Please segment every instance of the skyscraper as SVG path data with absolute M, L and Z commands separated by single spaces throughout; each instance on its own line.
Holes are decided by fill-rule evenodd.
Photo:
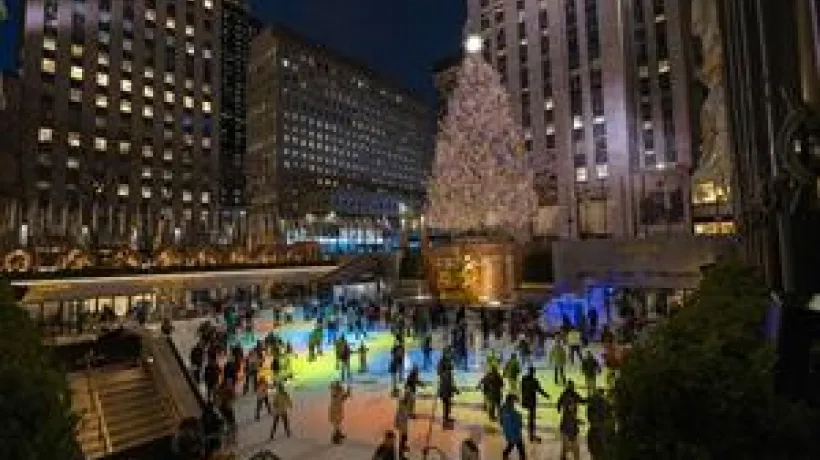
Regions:
M 59 236 L 74 242 L 142 246 L 151 240 L 162 244 L 207 242 L 218 232 L 216 214 L 220 177 L 220 96 L 222 0 L 73 0 L 28 0 L 24 2 L 22 50 L 22 99 L 30 102 L 22 113 L 19 213 L 15 226 L 25 226 L 33 237 Z
M 220 185 L 219 190 L 220 224 L 226 231 L 226 237 L 231 240 L 242 240 L 245 235 L 247 227 L 246 221 L 247 211 L 245 169 L 245 155 L 247 148 L 247 71 L 250 43 L 253 31 L 253 27 L 246 0 L 224 0 L 221 28 L 221 51 L 222 65 L 221 80 L 220 143 L 219 161 L 220 165 Z
M 685 45 L 684 3 L 678 0 L 628 0 L 617 2 L 598 0 L 468 0 L 468 32 L 483 36 L 485 57 L 500 73 L 509 90 L 519 120 L 525 130 L 526 145 L 536 169 L 540 208 L 535 232 L 551 237 L 592 238 L 615 236 L 638 237 L 651 234 L 688 231 L 689 170 L 692 160 L 689 96 L 689 70 Z
M 249 74 L 249 130 L 248 175 L 251 197 L 250 217 L 254 245 L 270 244 L 284 237 L 289 241 L 320 241 L 326 250 L 341 251 L 383 249 L 403 219 L 420 210 L 427 170 L 432 155 L 433 115 L 430 109 L 413 95 L 374 73 L 365 66 L 281 28 L 265 29 L 252 41 Z

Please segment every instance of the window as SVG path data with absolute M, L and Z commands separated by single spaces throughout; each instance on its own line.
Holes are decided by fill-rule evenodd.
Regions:
M 68 135 L 68 143 L 70 147 L 74 147 L 75 148 L 80 147 L 81 143 L 81 141 L 80 134 L 76 132 L 69 132 Z
M 150 187 L 144 186 L 143 186 L 141 190 L 141 194 L 143 199 L 150 199 L 152 196 L 152 191 Z
M 53 140 L 53 129 L 51 128 L 42 127 L 39 129 L 38 136 L 38 141 L 41 142 L 52 142 Z
M 211 10 L 213 7 L 213 0 L 203 0 L 203 5 L 206 9 Z
M 176 26 L 176 22 L 174 18 L 170 17 L 166 19 L 166 28 L 174 30 Z
M 187 203 L 192 201 L 192 196 L 191 192 L 187 190 L 183 190 L 182 195 L 182 201 Z
M 192 109 L 194 106 L 194 101 L 193 97 L 189 96 L 184 96 L 184 107 L 188 109 Z
M 71 66 L 70 73 L 70 77 L 72 80 L 81 81 L 83 78 L 83 71 L 82 67 L 76 66 Z
M 76 88 L 70 88 L 69 93 L 69 97 L 71 102 L 81 102 L 82 98 L 82 92 L 80 89 Z
M 597 164 L 595 168 L 596 168 L 596 176 L 600 179 L 604 179 L 608 177 L 609 173 L 607 164 Z
M 126 99 L 124 99 L 120 101 L 120 111 L 123 113 L 129 113 L 129 115 L 132 111 L 132 108 L 131 101 Z
M 119 144 L 119 150 L 121 154 L 127 154 L 130 152 L 131 148 L 131 143 L 127 141 L 120 141 Z
M 146 67 L 144 70 L 144 77 L 147 79 L 153 79 L 154 77 L 154 69 L 151 67 Z
M 46 50 L 52 51 L 56 51 L 57 47 L 57 45 L 56 41 L 53 37 L 45 36 L 43 42 L 43 48 Z
M 42 70 L 47 73 L 54 74 L 56 71 L 56 63 L 54 59 L 48 58 L 44 58 L 42 62 Z
M 121 79 L 121 90 L 125 92 L 130 93 L 132 90 L 132 81 L 127 79 L 123 79 L 122 81 Z
M 150 158 L 153 157 L 153 150 L 152 146 L 148 145 L 146 145 L 142 147 L 142 156 L 146 158 Z
M 71 45 L 71 56 L 74 57 L 78 57 L 76 58 L 82 57 L 84 48 L 82 44 L 77 44 L 75 43 Z
M 202 204 L 206 204 L 210 203 L 210 193 L 206 191 L 201 193 L 201 202 Z
M 104 73 L 97 73 L 96 80 L 98 85 L 103 87 L 107 87 L 109 84 L 109 75 Z
M 110 63 L 110 58 L 108 54 L 104 52 L 100 52 L 98 55 L 97 60 L 98 64 L 101 66 L 107 67 Z
M 188 24 L 188 25 L 185 26 L 185 32 L 186 36 L 193 37 L 195 34 L 193 25 Z
M 586 182 L 588 179 L 588 172 L 586 167 L 576 167 L 575 174 L 576 178 L 576 182 Z
M 211 113 L 212 106 L 210 101 L 203 101 L 202 106 L 202 111 L 205 113 Z
M 147 98 L 153 98 L 154 96 L 154 91 L 153 87 L 149 86 L 145 86 L 143 89 L 143 95 Z
M 96 150 L 101 151 L 105 151 L 107 148 L 107 141 L 105 138 L 99 137 L 95 137 L 94 142 L 94 146 Z
M 79 160 L 76 158 L 72 157 L 68 157 L 66 163 L 66 167 L 69 169 L 78 169 L 79 167 Z
M 117 195 L 121 197 L 127 197 L 129 194 L 129 185 L 127 184 L 119 184 L 117 188 Z
M 96 107 L 101 108 L 107 108 L 108 106 L 108 99 L 106 95 L 104 95 L 98 94 L 95 99 L 95 103 Z
M 164 101 L 167 103 L 172 104 L 174 101 L 175 100 L 174 93 L 169 91 L 165 91 L 164 96 Z

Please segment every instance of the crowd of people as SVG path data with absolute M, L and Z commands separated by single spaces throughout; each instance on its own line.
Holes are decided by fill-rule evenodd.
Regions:
M 526 412 L 528 442 L 540 443 L 536 425 L 539 399 L 554 401 L 560 417 L 561 458 L 580 459 L 581 405 L 586 405 L 587 447 L 593 458 L 597 458 L 605 442 L 605 424 L 610 410 L 607 397 L 598 380 L 602 373 L 609 382 L 616 371 L 623 354 L 608 326 L 601 327 L 595 309 L 582 314 L 583 320 L 566 318 L 560 328 L 551 331 L 542 325 L 537 309 L 519 309 L 509 312 L 481 310 L 468 318 L 468 310 L 436 306 L 410 307 L 397 305 L 389 297 L 380 302 L 347 300 L 304 306 L 302 319 L 316 322 L 307 339 L 306 359 L 311 362 L 330 350 L 340 377 L 329 385 L 330 442 L 341 443 L 344 439 L 344 408 L 351 395 L 352 355 L 358 354 L 357 373 L 369 373 L 365 338 L 377 329 L 390 331 L 394 341 L 388 360 L 392 396 L 397 400 L 394 425 L 377 449 L 373 459 L 407 458 L 409 422 L 415 417 L 416 402 L 420 389 L 434 383 L 423 381 L 421 374 L 435 370 L 437 399 L 441 404 L 441 422 L 444 430 L 454 429 L 453 404 L 464 389 L 456 385 L 456 373 L 471 369 L 471 350 L 485 349 L 486 363 L 472 362 L 473 369 L 483 367 L 484 373 L 477 384 L 489 420 L 499 424 L 507 444 L 502 455 L 506 459 L 516 450 L 520 459 L 526 458 L 524 423 L 518 405 Z M 287 438 L 291 436 L 289 414 L 293 405 L 287 382 L 294 377 L 292 364 L 297 351 L 273 331 L 246 350 L 242 346 L 243 338 L 254 340 L 254 309 L 227 306 L 217 309 L 220 320 L 203 322 L 189 357 L 193 381 L 203 386 L 207 403 L 201 424 L 209 453 L 236 441 L 237 427 L 235 405 L 237 396 L 252 393 L 256 396 L 255 420 L 260 420 L 263 408 L 272 419 L 270 439 L 277 437 L 280 423 Z M 536 374 L 535 360 L 549 360 L 554 383 L 564 389 L 559 395 L 549 395 L 542 387 Z M 462 459 L 480 459 L 480 432 L 474 432 L 462 443 Z M 586 393 L 583 397 L 566 373 L 567 366 L 577 366 L 583 376 Z M 421 362 L 405 363 L 411 336 L 420 345 Z M 274 310 L 274 319 L 280 322 L 294 321 L 294 310 Z M 600 362 L 589 346 L 592 341 L 602 341 L 604 351 Z M 434 332 L 444 339 L 434 348 Z M 437 363 L 433 362 L 434 351 L 441 353 Z M 514 351 L 504 356 L 511 347 Z

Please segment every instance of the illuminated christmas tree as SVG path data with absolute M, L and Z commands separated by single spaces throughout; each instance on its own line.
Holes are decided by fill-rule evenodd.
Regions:
M 427 216 L 431 227 L 453 234 L 509 235 L 519 239 L 528 237 L 534 212 L 537 205 L 532 173 L 524 147 L 524 141 L 521 129 L 513 119 L 508 94 L 502 85 L 498 73 L 485 62 L 480 52 L 480 37 L 471 37 L 467 43 L 467 53 L 458 72 L 457 85 L 448 104 L 448 111 L 440 126 L 432 178 L 428 188 Z

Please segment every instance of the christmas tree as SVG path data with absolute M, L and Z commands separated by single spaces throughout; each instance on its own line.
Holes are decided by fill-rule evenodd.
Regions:
M 427 214 L 431 227 L 453 234 L 509 235 L 519 239 L 527 237 L 536 206 L 536 196 L 533 185 L 533 174 L 529 166 L 521 130 L 512 117 L 509 97 L 496 71 L 485 62 L 480 53 L 474 50 L 466 55 L 458 71 L 457 84 L 448 105 L 448 111 L 440 126 L 432 177 L 429 185 Z

